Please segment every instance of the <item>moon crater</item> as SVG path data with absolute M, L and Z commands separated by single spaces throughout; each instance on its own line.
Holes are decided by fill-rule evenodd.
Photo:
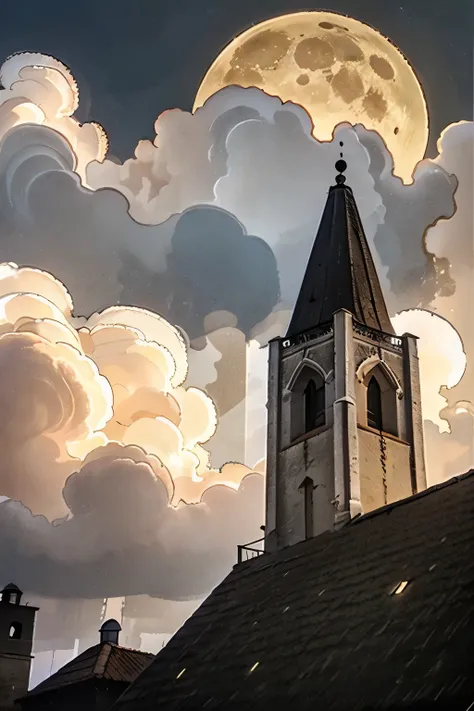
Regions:
M 303 86 L 308 84 L 310 80 L 307 74 L 302 74 L 298 76 L 296 80 L 299 85 Z
M 312 37 L 303 40 L 297 44 L 294 54 L 295 63 L 302 69 L 308 69 L 313 71 L 330 67 L 334 64 L 335 58 L 335 53 L 333 47 L 326 41 L 317 37 Z
M 371 55 L 370 60 L 369 58 L 370 65 L 375 73 L 383 79 L 387 80 L 391 80 L 395 77 L 395 73 L 393 68 L 387 60 L 382 57 L 375 55 Z
M 361 62 L 364 58 L 364 54 L 361 48 L 351 38 L 346 35 L 340 34 L 336 34 L 331 40 L 332 47 L 334 48 L 335 55 L 338 60 L 342 62 Z
M 284 31 L 277 31 L 267 30 L 248 40 L 240 47 L 236 49 L 230 63 L 233 68 L 240 67 L 246 67 L 252 70 L 257 64 L 260 69 L 267 70 L 274 68 L 287 53 L 292 43 L 292 41 Z
M 387 102 L 383 96 L 375 89 L 371 88 L 364 98 L 363 103 L 365 109 L 369 117 L 380 122 L 387 114 Z
M 343 66 L 333 78 L 331 86 L 336 95 L 340 97 L 347 104 L 351 104 L 357 99 L 364 95 L 364 86 L 362 80 L 356 70 L 346 66 Z

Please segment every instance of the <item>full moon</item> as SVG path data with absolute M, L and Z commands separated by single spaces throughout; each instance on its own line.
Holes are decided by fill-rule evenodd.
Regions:
M 318 11 L 284 15 L 260 23 L 235 38 L 220 54 L 206 73 L 196 96 L 193 111 L 203 105 L 207 99 L 225 86 L 257 87 L 269 94 L 300 105 L 308 112 L 313 123 L 313 135 L 320 141 L 331 140 L 334 129 L 340 122 L 359 123 L 381 135 L 394 160 L 394 172 L 407 183 L 411 182 L 415 165 L 424 157 L 428 139 L 428 113 L 422 88 L 409 62 L 394 44 L 373 28 L 355 19 L 333 13 Z

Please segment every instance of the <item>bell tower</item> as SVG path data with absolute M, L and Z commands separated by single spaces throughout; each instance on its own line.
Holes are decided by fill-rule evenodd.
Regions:
M 420 385 L 416 337 L 409 334 L 398 337 L 394 333 L 352 190 L 345 183 L 346 161 L 338 160 L 336 184 L 331 187 L 296 305 L 286 336 L 270 341 L 269 354 L 266 524 L 266 551 L 282 548 L 343 525 L 354 517 L 411 495 L 426 488 Z
M 0 592 L 0 710 L 5 711 L 16 708 L 15 700 L 26 695 L 28 688 L 32 655 L 33 636 L 36 612 L 38 608 L 21 604 L 22 592 L 15 584 L 11 583 Z

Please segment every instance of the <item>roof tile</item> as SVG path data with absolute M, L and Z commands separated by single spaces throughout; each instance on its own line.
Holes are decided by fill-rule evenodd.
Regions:
M 153 659 L 155 655 L 119 646 L 109 642 L 105 642 L 89 648 L 61 668 L 53 675 L 38 685 L 28 693 L 28 697 L 50 692 L 67 686 L 83 682 L 92 678 L 102 678 L 114 681 L 132 683 Z

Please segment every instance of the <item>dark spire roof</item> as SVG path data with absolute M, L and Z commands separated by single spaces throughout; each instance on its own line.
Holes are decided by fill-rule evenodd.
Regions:
M 345 183 L 345 178 L 342 174 L 347 167 L 345 161 L 338 160 L 335 167 L 340 173 L 336 179 L 336 185 L 330 187 L 328 197 L 314 245 L 308 262 L 304 279 L 288 330 L 287 337 L 294 336 L 331 321 L 334 313 L 342 308 L 352 313 L 357 321 L 371 328 L 393 334 L 393 329 L 352 190 Z

